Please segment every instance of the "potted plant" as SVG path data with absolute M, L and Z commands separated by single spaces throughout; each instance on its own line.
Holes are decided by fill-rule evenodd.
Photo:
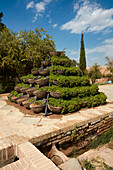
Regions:
M 56 113 L 61 113 L 63 108 L 61 105 L 61 100 L 57 99 L 55 99 L 49 98 L 48 103 L 48 108 L 51 112 Z
M 23 95 L 18 99 L 16 101 L 17 103 L 22 106 L 22 102 L 28 99 L 28 95 Z
M 32 87 L 28 89 L 27 88 L 26 93 L 30 96 L 28 97 L 33 96 L 34 96 L 33 92 L 37 89 L 34 87 Z
M 36 100 L 34 104 L 33 102 L 30 106 L 31 110 L 32 110 L 36 113 L 38 113 L 42 112 L 45 108 L 46 105 L 44 100 L 38 100 L 37 102 Z
M 34 75 L 38 75 L 39 71 L 38 72 L 38 68 L 34 67 L 31 71 L 32 74 Z
M 41 78 L 36 80 L 35 82 L 38 84 L 36 85 L 43 86 L 49 83 L 49 78 L 47 77 L 41 77 Z
M 47 95 L 47 87 L 43 87 L 39 88 L 39 89 L 34 91 L 33 93 L 37 98 L 41 99 L 46 97 Z
M 22 94 L 18 94 L 18 92 L 13 90 L 10 94 L 9 99 L 12 103 L 12 101 L 15 102 L 16 102 L 17 99 L 21 96 L 22 96 Z
M 54 55 L 60 56 L 61 55 L 61 51 L 51 51 L 50 54 L 51 57 Z
M 47 76 L 49 73 L 50 68 L 48 67 L 44 69 L 40 68 L 42 69 L 39 69 L 39 74 L 43 76 Z
M 34 103 L 36 99 L 34 97 L 30 97 L 32 98 L 29 98 L 26 100 L 22 102 L 22 104 L 26 109 L 30 109 L 30 104 Z
M 49 60 L 45 60 L 41 61 L 41 64 L 45 67 L 46 67 L 51 65 L 51 61 Z

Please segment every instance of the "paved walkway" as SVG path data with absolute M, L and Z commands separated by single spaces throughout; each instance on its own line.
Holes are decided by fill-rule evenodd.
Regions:
M 109 104 L 102 106 L 101 106 L 94 108 L 83 110 L 76 112 L 70 115 L 65 115 L 58 119 L 50 119 L 48 115 L 48 117 L 41 116 L 37 117 L 34 115 L 25 115 L 19 111 L 20 110 L 16 108 L 7 104 L 5 100 L 7 99 L 7 96 L 1 95 L 0 98 L 0 138 L 3 138 L 12 135 L 18 134 L 18 136 L 23 136 L 27 139 L 29 140 L 36 137 L 42 136 L 46 134 L 51 133 L 60 129 L 63 127 L 65 127 L 71 125 L 71 124 L 89 120 L 98 116 L 100 116 L 106 113 L 106 110 L 108 113 L 113 111 L 113 104 Z M 113 101 L 113 85 L 103 86 L 100 87 L 100 91 L 101 91 L 105 92 L 107 96 L 109 101 Z

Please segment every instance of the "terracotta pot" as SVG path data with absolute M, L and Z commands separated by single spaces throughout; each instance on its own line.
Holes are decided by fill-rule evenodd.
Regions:
M 23 82 L 27 84 L 28 82 L 29 84 L 28 80 L 29 79 L 23 79 Z
M 33 92 L 37 89 L 34 87 L 29 88 L 27 91 L 26 89 L 26 93 L 30 96 L 33 96 L 34 95 Z
M 40 86 L 43 86 L 49 83 L 49 78 L 46 78 L 42 80 L 41 79 L 37 79 L 35 82 Z
M 21 93 L 26 94 L 26 90 L 27 90 L 31 87 L 27 88 L 22 87 L 20 90 Z
M 58 82 L 56 80 L 52 80 L 52 82 L 54 85 L 58 85 Z
M 80 106 L 82 108 L 83 108 L 87 106 L 87 102 L 82 102 Z
M 32 110 L 37 113 L 39 113 L 43 111 L 44 111 L 46 104 L 36 105 L 38 104 L 32 103 L 30 106 L 31 110 Z
M 50 56 L 56 55 L 59 56 L 61 55 L 61 52 L 59 51 L 51 51 L 50 54 Z
M 41 92 L 40 92 L 37 90 L 32 93 L 37 97 L 41 99 L 46 97 L 47 93 L 47 91 L 46 90 Z
M 29 78 L 28 81 L 30 84 L 35 84 L 35 79 L 33 78 Z
M 63 75 L 65 74 L 65 70 L 57 70 L 57 73 Z
M 48 61 L 41 61 L 41 64 L 45 67 L 50 66 L 51 65 L 51 61 L 47 60 Z
M 31 70 L 31 73 L 34 75 L 38 75 L 39 71 L 37 70 Z
M 23 87 L 19 87 L 15 86 L 14 89 L 15 90 L 18 92 L 22 92 L 19 90 Z
M 74 97 L 78 95 L 78 92 L 72 92 L 72 97 Z
M 14 103 L 15 102 L 18 101 L 16 100 L 20 98 L 16 96 L 12 96 L 11 99 Z
M 17 103 L 21 105 L 22 105 L 22 102 L 28 99 L 28 96 L 23 96 L 15 101 L 17 102 Z
M 22 103 L 23 107 L 24 105 L 26 109 L 30 109 L 30 104 L 33 103 L 28 100 L 30 99 L 23 101 Z
M 47 76 L 49 73 L 50 68 L 46 68 L 44 69 L 39 69 L 39 74 L 43 76 Z
M 48 104 L 48 107 L 51 112 L 56 113 L 61 113 L 61 112 L 63 108 L 61 107 L 55 107 Z
M 58 92 L 56 92 L 50 91 L 50 95 L 55 98 L 61 98 L 61 94 Z

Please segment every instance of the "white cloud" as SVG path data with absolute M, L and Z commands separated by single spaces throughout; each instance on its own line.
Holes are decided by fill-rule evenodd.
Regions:
M 34 6 L 34 1 L 31 1 L 28 5 L 27 3 L 26 9 L 33 8 Z
M 37 3 L 34 3 L 34 1 L 31 1 L 26 7 L 26 9 L 33 8 L 36 10 L 36 14 L 33 20 L 34 23 L 36 21 L 38 16 L 43 16 L 44 11 L 45 13 L 46 6 L 53 0 L 43 0 Z M 49 17 L 49 14 L 46 16 Z M 50 13 L 50 12 L 49 11 L 49 13 Z
M 58 24 L 54 24 L 53 27 L 54 28 L 56 28 Z
M 90 49 L 86 49 L 86 52 L 88 55 L 94 53 L 101 53 L 105 56 L 113 57 L 113 38 L 109 39 L 107 39 L 101 43 L 104 45 Z
M 52 21 L 51 17 L 50 19 L 49 17 L 49 23 L 53 22 Z
M 111 28 L 113 28 L 113 8 L 109 9 L 102 9 L 99 4 L 95 3 L 91 3 L 90 5 L 89 1 L 85 0 L 87 1 L 81 2 L 83 3 L 78 4 L 74 4 L 76 10 L 78 7 L 78 5 L 80 6 L 75 17 L 75 18 L 64 24 L 59 28 L 62 30 L 71 30 L 71 33 L 76 33 L 78 34 L 85 31 L 86 32 L 95 32 L 95 33 L 103 31 L 105 33 L 107 33 L 111 31 Z
M 74 12 L 79 9 L 79 4 L 77 3 L 75 4 L 74 4 L 73 8 Z
M 40 2 L 36 4 L 35 7 L 37 11 L 37 13 L 44 12 L 45 10 L 45 3 L 44 2 Z

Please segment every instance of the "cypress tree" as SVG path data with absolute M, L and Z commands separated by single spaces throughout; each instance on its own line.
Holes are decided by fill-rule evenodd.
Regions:
M 81 35 L 81 42 L 80 55 L 79 66 L 83 73 L 84 73 L 84 72 L 86 69 L 86 64 L 85 51 L 84 46 L 83 33 Z

